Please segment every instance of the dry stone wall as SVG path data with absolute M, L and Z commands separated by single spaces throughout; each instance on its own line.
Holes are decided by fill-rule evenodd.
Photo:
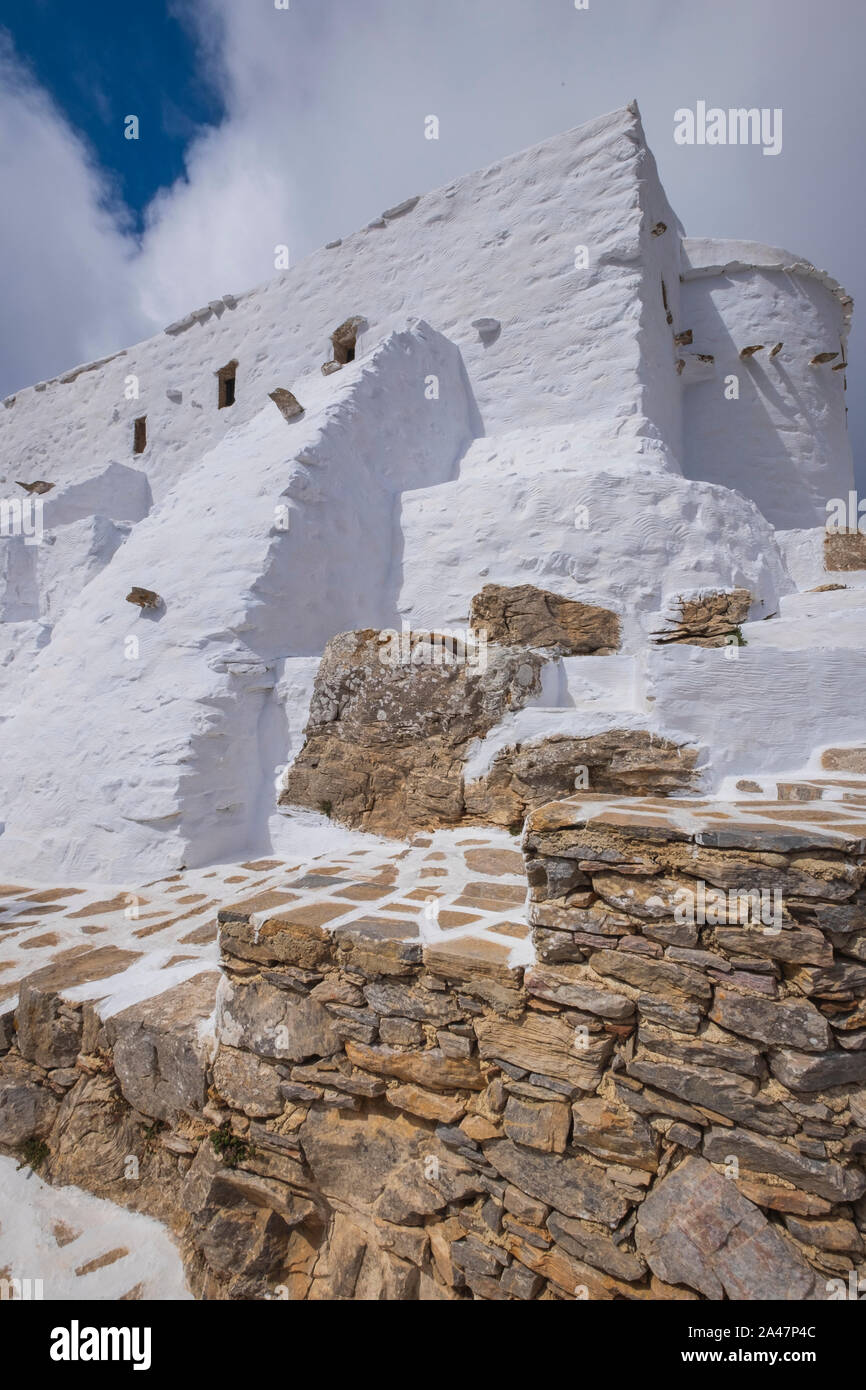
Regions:
M 160 1216 L 176 1232 L 196 1296 L 214 1299 L 375 1300 L 818 1300 L 846 1298 L 866 1274 L 866 828 L 854 803 L 724 803 L 592 797 L 546 805 L 529 818 L 523 842 L 536 956 L 509 946 L 503 921 L 493 934 L 465 925 L 425 934 L 423 922 L 366 909 L 394 873 L 347 887 L 362 909 L 330 921 L 327 896 L 347 891 L 345 878 L 321 874 L 320 911 L 274 892 L 220 911 L 221 968 L 102 1021 L 94 1005 L 71 1002 L 62 972 L 41 971 L 24 982 L 14 1019 L 4 1018 L 0 1068 L 0 1146 L 45 1145 L 51 1180 L 75 1183 Z M 466 848 L 489 897 L 511 886 L 514 851 Z M 94 979 L 124 964 L 103 949 L 75 957 L 78 979 Z M 137 1183 L 124 1181 L 131 1154 L 141 1168 Z
M 757 803 L 737 809 L 705 803 L 589 800 L 548 806 L 529 818 L 525 842 L 538 965 L 527 973 L 527 989 L 583 1013 L 592 1038 L 592 1019 L 617 1019 L 620 1035 L 591 1108 L 595 1127 L 580 1119 L 586 1100 L 573 1105 L 572 1145 L 652 1172 L 634 1227 L 636 1248 L 658 1277 L 713 1298 L 833 1297 L 834 1283 L 863 1267 L 866 1193 L 866 1015 L 864 1011 L 866 916 L 866 831 L 853 808 L 829 812 Z M 651 1134 L 661 1146 L 655 1170 Z
M 433 945 L 395 937 L 381 922 L 333 933 L 272 920 L 260 929 L 240 916 L 223 920 L 222 1038 L 217 1074 L 236 1107 L 228 1124 L 261 1135 L 266 1113 L 299 1164 L 292 1190 L 318 1205 L 318 1253 L 292 1286 L 296 1297 L 381 1297 L 807 1299 L 835 1298 L 864 1270 L 866 1063 L 861 935 L 866 936 L 866 840 L 849 829 L 828 832 L 809 807 L 792 809 L 793 823 L 740 819 L 684 802 L 554 803 L 531 816 L 524 841 L 539 962 L 524 969 L 466 939 Z

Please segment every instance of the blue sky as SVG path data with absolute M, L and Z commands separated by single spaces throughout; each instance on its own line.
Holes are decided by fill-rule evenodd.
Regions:
M 201 126 L 220 122 L 225 113 L 218 86 L 209 82 L 200 70 L 194 32 L 160 0 L 121 4 L 116 0 L 86 0 L 72 5 L 65 0 L 1 0 L 0 23 L 9 32 L 20 56 L 27 61 L 37 82 L 50 92 L 72 126 L 85 134 L 100 164 L 115 176 L 117 194 L 138 217 L 159 188 L 172 183 L 184 173 L 184 151 Z M 148 139 L 130 143 L 123 138 L 123 117 L 131 111 L 138 114 L 147 131 Z
M 362 225 L 385 207 L 637 98 L 666 189 L 689 234 L 740 237 L 784 246 L 830 271 L 856 297 L 849 377 L 850 426 L 859 475 L 866 483 L 866 424 L 859 302 L 866 306 L 862 133 L 866 126 L 866 88 L 861 73 L 866 7 L 856 0 L 592 0 L 583 12 L 570 0 L 290 0 L 289 11 L 277 11 L 272 0 L 0 0 L 0 292 L 5 332 L 0 335 L 0 395 L 146 336 L 215 295 L 247 288 L 273 275 L 273 246 L 288 243 L 293 259 Z M 783 107 L 785 145 L 774 159 L 751 147 L 688 148 L 673 142 L 673 112 L 703 99 L 718 106 Z M 441 118 L 440 141 L 423 140 L 423 117 L 432 112 Z M 123 120 L 138 115 L 140 140 L 123 139 Z

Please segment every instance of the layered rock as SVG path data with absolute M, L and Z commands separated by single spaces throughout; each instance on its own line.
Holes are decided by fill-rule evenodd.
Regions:
M 523 646 L 553 649 L 563 655 L 610 654 L 618 650 L 620 639 L 620 622 L 616 614 L 606 609 L 563 597 L 527 584 L 517 586 L 487 585 L 471 601 L 470 623 L 473 630 L 485 633 L 487 641 L 507 646 Z
M 627 795 L 642 794 L 667 795 L 692 788 L 698 749 L 640 730 L 625 728 L 586 736 L 550 735 L 536 742 L 506 747 L 494 756 L 488 773 L 465 785 L 464 798 L 466 814 L 483 822 L 507 826 L 522 822 L 528 812 L 553 799 L 569 795 L 576 785 L 590 787 L 594 793 Z
M 576 800 L 549 805 L 529 818 L 525 840 L 535 941 L 540 963 L 526 973 L 527 990 L 619 1029 L 618 1056 L 597 1088 L 610 1112 L 572 1130 L 572 1144 L 611 1158 L 616 1135 L 647 1124 L 667 1155 L 638 1214 L 634 1241 L 656 1277 L 711 1298 L 809 1298 L 833 1296 L 833 1281 L 862 1266 L 866 1220 L 863 1121 L 866 1096 L 866 1023 L 862 1003 L 866 972 L 859 959 L 859 934 L 866 925 L 866 829 L 849 810 L 755 802 L 742 805 L 654 801 L 582 802 Z M 637 1168 L 640 1149 L 634 1142 L 627 1162 Z
M 739 626 L 747 620 L 753 599 L 750 592 L 743 588 L 728 591 L 722 590 L 702 591 L 695 596 L 687 597 L 679 596 L 670 603 L 664 616 L 665 626 L 652 634 L 656 644 L 676 643 L 709 647 L 723 646 L 738 635 Z
M 286 775 L 280 803 L 319 810 L 352 827 L 397 836 L 466 820 L 508 826 L 522 823 L 527 811 L 573 791 L 579 775 L 598 791 L 665 794 L 691 787 L 698 750 L 641 730 L 616 729 L 586 737 L 552 734 L 524 745 L 511 743 L 493 756 L 488 772 L 468 783 L 464 775 L 471 748 L 507 718 L 541 696 L 543 669 L 565 643 L 617 640 L 618 619 L 606 611 L 559 599 L 549 613 L 544 605 L 557 597 L 526 586 L 509 591 L 490 585 L 473 613 L 500 611 L 502 618 L 492 629 L 498 637 L 525 636 L 534 607 L 510 609 L 506 600 L 511 594 L 539 596 L 537 640 L 527 645 L 498 645 L 481 625 L 467 637 L 452 632 L 362 631 L 340 634 L 329 642 L 317 673 L 304 746 Z
M 281 802 L 325 811 L 350 826 L 399 835 L 408 827 L 424 827 L 457 822 L 463 815 L 462 768 L 470 741 L 487 733 L 508 711 L 521 708 L 540 688 L 540 672 L 545 660 L 538 654 L 524 649 L 493 647 L 469 657 L 447 636 L 435 634 L 394 634 L 369 630 L 338 635 L 328 643 L 317 675 L 304 747 L 287 775 Z

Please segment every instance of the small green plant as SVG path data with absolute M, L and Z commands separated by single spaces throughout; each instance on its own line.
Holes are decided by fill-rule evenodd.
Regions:
M 522 832 L 523 826 L 523 821 L 514 821 L 508 827 L 508 832 L 513 836 L 517 836 Z
M 156 1119 L 151 1123 L 143 1128 L 143 1135 L 147 1148 L 155 1146 L 158 1135 L 167 1128 L 166 1122 L 160 1119 Z
M 221 1128 L 210 1132 L 209 1138 L 216 1154 L 220 1157 L 226 1167 L 234 1169 L 238 1167 L 240 1163 L 247 1160 L 254 1152 L 253 1147 L 231 1132 L 227 1121 Z
M 319 803 L 320 812 L 330 820 L 332 812 L 332 802 L 329 800 L 324 800 Z
M 739 626 L 734 627 L 729 635 L 737 638 L 737 645 L 742 646 L 748 645 L 747 639 L 743 635 L 741 627 Z
M 25 1167 L 29 1167 L 34 1172 L 38 1171 L 49 1156 L 50 1151 L 46 1143 L 42 1140 L 30 1139 L 22 1146 L 22 1160 L 18 1167 L 18 1171 Z

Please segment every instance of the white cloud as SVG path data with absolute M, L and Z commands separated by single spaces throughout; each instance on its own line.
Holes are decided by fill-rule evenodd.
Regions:
M 111 186 L 91 162 L 87 151 L 44 91 L 36 85 L 0 33 L 0 187 L 3 191 L 3 211 L 0 220 L 0 293 L 4 326 L 0 339 L 0 389 L 4 393 L 95 356 L 152 330 L 129 287 L 137 251 L 123 212 L 114 201 Z

